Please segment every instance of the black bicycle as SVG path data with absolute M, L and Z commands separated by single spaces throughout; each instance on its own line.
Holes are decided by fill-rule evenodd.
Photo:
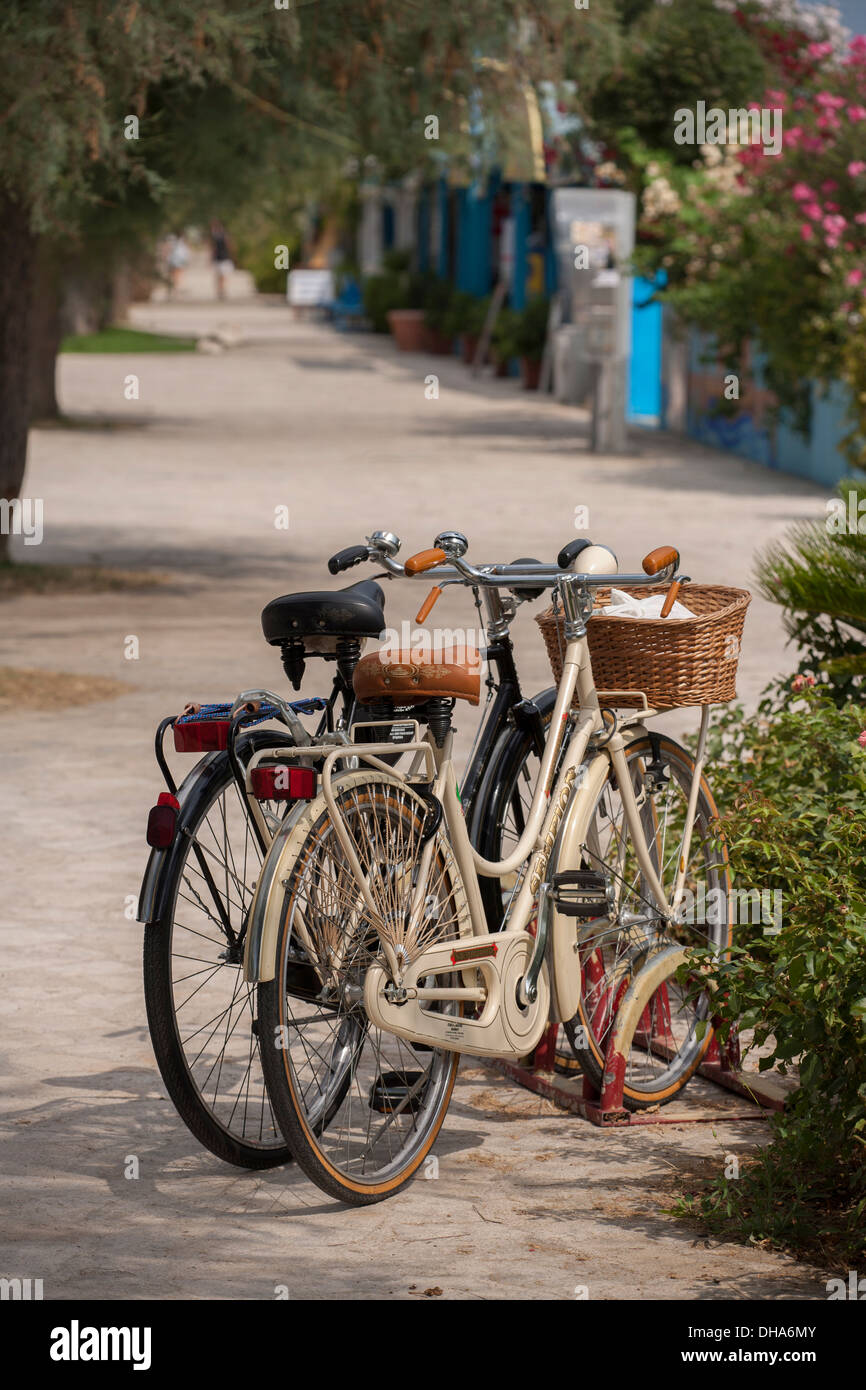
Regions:
M 252 758 L 289 741 L 304 745 L 326 734 L 338 736 L 366 720 L 394 717 L 393 738 L 408 714 L 392 701 L 387 711 L 358 704 L 352 679 L 366 640 L 380 636 L 385 628 L 384 593 L 377 580 L 405 575 L 397 559 L 400 540 L 389 532 L 374 532 L 365 543 L 342 550 L 328 562 L 334 576 L 368 560 L 381 566 L 375 577 L 340 590 L 292 594 L 273 599 L 261 613 L 265 639 L 280 650 L 284 671 L 298 692 L 310 660 L 334 663 L 331 694 L 289 702 L 260 691 L 246 691 L 231 705 L 194 706 L 159 723 L 155 753 L 167 787 L 149 821 L 150 856 L 141 889 L 138 917 L 144 924 L 144 980 L 148 1022 L 159 1069 L 177 1111 L 196 1138 L 221 1159 L 252 1170 L 279 1165 L 292 1158 L 272 1111 L 262 1074 L 255 990 L 242 976 L 248 914 L 264 854 L 286 816 L 299 814 L 302 806 L 271 781 L 274 772 L 264 764 L 251 775 L 261 778 L 252 802 L 245 789 Z M 518 605 L 540 597 L 544 589 L 522 588 L 504 596 L 496 589 L 485 590 L 487 701 L 460 792 L 474 844 L 487 859 L 500 860 L 522 833 L 555 696 L 553 686 L 526 700 L 521 691 L 509 629 Z M 509 880 L 485 879 L 481 888 L 491 931 L 498 927 L 515 884 Z M 163 749 L 170 728 L 178 751 L 204 754 L 178 787 Z M 441 699 L 411 706 L 411 718 L 423 723 L 444 717 Z M 302 957 L 292 964 L 294 990 L 314 987 Z M 589 541 L 574 540 L 561 551 L 557 562 L 566 570 Z M 467 547 L 465 538 L 452 531 L 437 538 L 454 554 Z M 320 715 L 314 733 L 307 730 L 299 716 Z M 257 726 L 277 718 L 282 730 Z

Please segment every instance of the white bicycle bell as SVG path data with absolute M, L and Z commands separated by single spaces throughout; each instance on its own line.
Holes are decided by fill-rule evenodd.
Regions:
M 614 575 L 618 573 L 618 561 L 616 555 L 607 547 L 603 545 L 593 544 L 584 549 L 577 555 L 573 567 L 574 571 L 580 573 L 606 575 Z

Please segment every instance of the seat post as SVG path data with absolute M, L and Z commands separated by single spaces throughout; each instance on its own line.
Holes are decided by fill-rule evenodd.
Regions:
M 336 643 L 336 657 L 338 670 L 348 690 L 352 691 L 352 680 L 355 668 L 360 658 L 360 640 L 353 636 L 339 636 Z

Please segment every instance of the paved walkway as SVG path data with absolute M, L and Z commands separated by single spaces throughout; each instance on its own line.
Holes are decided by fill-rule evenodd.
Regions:
M 232 299 L 218 306 L 186 299 L 136 309 L 136 325 L 188 333 L 227 327 L 243 344 L 219 355 L 66 356 L 60 364 L 60 397 L 77 428 L 35 433 L 27 489 L 45 503 L 45 544 L 20 558 L 164 568 L 173 583 L 150 593 L 23 598 L 3 605 L 1 663 L 107 676 L 129 682 L 128 696 L 49 717 L 31 713 L 0 721 L 4 769 L 4 889 L 0 998 L 6 1044 L 2 1142 L 4 1234 L 0 1273 L 44 1278 L 46 1297 L 270 1297 L 280 1283 L 299 1296 L 416 1297 L 437 1286 L 445 1297 L 571 1297 L 584 1284 L 591 1298 L 825 1297 L 818 1275 L 766 1251 L 708 1244 L 664 1214 L 681 1170 L 719 1171 L 725 1152 L 744 1152 L 762 1126 L 730 1123 L 602 1133 L 466 1062 L 438 1149 L 441 1172 L 382 1207 L 347 1213 L 329 1202 L 291 1168 L 260 1176 L 233 1171 L 196 1147 L 163 1095 L 143 1020 L 139 927 L 123 916 L 145 863 L 144 819 L 160 785 L 150 749 L 155 722 L 190 698 L 226 698 L 242 686 L 283 683 L 279 659 L 260 639 L 258 611 L 276 593 L 329 584 L 324 558 L 377 526 L 396 530 L 408 555 L 446 526 L 467 531 L 473 559 L 549 558 L 575 533 L 575 507 L 590 507 L 589 531 L 633 566 L 656 543 L 674 541 L 693 577 L 747 585 L 754 548 L 824 505 L 818 489 L 698 446 L 637 433 L 628 457 L 588 454 L 584 415 L 522 393 L 508 382 L 473 382 L 456 360 L 398 356 L 390 342 L 292 320 L 283 304 Z M 789 666 L 777 612 L 756 599 L 747 626 L 740 689 L 752 701 L 767 678 Z M 548 682 L 546 658 L 530 614 L 518 621 L 527 690 Z M 445 626 L 475 625 L 465 594 L 447 594 L 436 616 Z M 387 595 L 392 622 L 413 617 L 420 590 L 394 584 Z M 140 1180 L 123 1178 L 129 1154 L 140 1158 Z M 274 527 L 275 508 L 290 509 L 289 531 Z M 139 660 L 123 659 L 129 635 L 139 637 Z M 425 377 L 439 377 L 439 398 L 425 400 Z M 139 400 L 125 400 L 124 381 L 139 377 Z

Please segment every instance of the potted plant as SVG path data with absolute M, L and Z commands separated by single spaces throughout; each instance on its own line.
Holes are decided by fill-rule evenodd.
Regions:
M 454 333 L 452 329 L 455 294 L 449 281 L 433 276 L 425 288 L 425 305 L 424 320 L 426 348 L 430 352 L 442 355 L 451 354 Z
M 514 344 L 520 364 L 524 389 L 538 389 L 541 365 L 546 340 L 549 311 L 549 302 L 544 296 L 533 296 L 518 315 L 515 330 Z
M 367 278 L 363 288 L 363 305 L 365 314 L 375 332 L 390 332 L 401 351 L 420 351 L 423 345 L 423 311 L 419 303 L 413 301 L 413 278 L 409 271 L 410 253 L 404 250 L 390 250 L 383 256 L 383 271 Z
M 460 338 L 462 360 L 467 364 L 471 364 L 474 359 L 480 337 L 483 329 L 490 303 L 490 296 L 481 299 L 465 292 L 459 292 L 454 298 L 453 321 L 453 335 Z
M 491 336 L 491 354 L 494 364 L 496 376 L 502 377 L 507 376 L 510 360 L 517 355 L 517 327 L 519 316 L 512 308 L 502 307 L 496 319 Z

